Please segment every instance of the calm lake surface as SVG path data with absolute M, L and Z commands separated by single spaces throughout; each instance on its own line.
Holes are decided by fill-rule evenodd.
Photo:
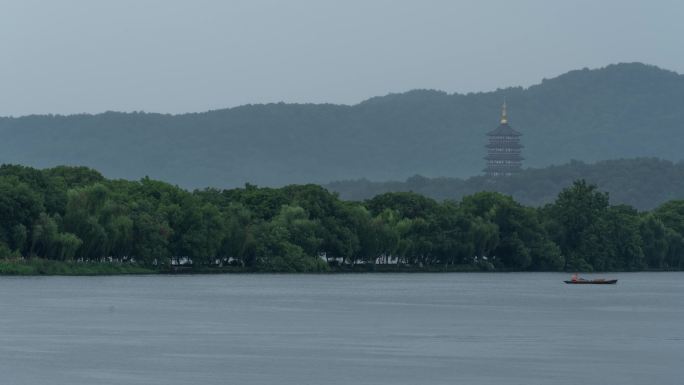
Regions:
M 582 382 L 621 384 L 684 384 L 684 273 L 621 273 L 604 275 L 620 279 L 616 286 L 568 285 L 561 283 L 569 275 L 545 273 L 453 274 L 263 275 L 72 277 L 0 277 L 0 384 L 314 384 L 574 384 Z

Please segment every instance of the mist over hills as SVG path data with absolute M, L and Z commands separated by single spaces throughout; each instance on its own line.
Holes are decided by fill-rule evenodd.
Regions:
M 506 98 L 511 125 L 523 134 L 525 166 L 538 167 L 565 163 L 573 159 L 589 162 L 614 158 L 656 157 L 673 161 L 682 159 L 681 150 L 684 146 L 684 76 L 649 65 L 631 63 L 611 65 L 601 69 L 572 71 L 528 88 L 516 87 L 462 95 L 430 90 L 418 90 L 372 98 L 352 106 L 324 104 L 283 104 L 248 105 L 227 109 L 180 115 L 108 112 L 95 115 L 37 115 L 15 118 L 0 118 L 0 162 L 49 167 L 63 164 L 89 166 L 112 178 L 136 179 L 146 175 L 190 188 L 210 186 L 233 187 L 248 183 L 275 186 L 293 183 L 325 183 L 337 180 L 364 178 L 371 180 L 402 180 L 417 174 L 427 177 L 467 177 L 480 174 L 483 167 L 485 133 L 497 126 L 501 102 Z
M 413 176 L 404 181 L 373 182 L 364 179 L 334 182 L 324 186 L 329 190 L 339 193 L 340 198 L 348 200 L 364 200 L 388 192 L 414 192 L 439 200 L 459 200 L 466 196 L 482 191 L 494 191 L 510 195 L 517 201 L 530 206 L 540 206 L 554 202 L 561 190 L 571 185 L 575 180 L 583 179 L 609 194 L 611 205 L 626 204 L 641 210 L 651 210 L 670 200 L 684 199 L 684 162 L 675 163 L 657 158 L 637 158 L 602 161 L 590 164 L 579 161 L 572 161 L 563 165 L 534 169 L 527 169 L 516 175 L 510 177 L 490 179 L 481 175 L 465 179 L 455 178 L 428 178 L 420 176 Z

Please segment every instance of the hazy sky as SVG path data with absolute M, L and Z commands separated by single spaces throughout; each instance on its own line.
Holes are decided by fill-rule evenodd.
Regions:
M 250 103 L 279 102 L 325 102 L 353 104 L 373 96 L 419 88 L 433 88 L 453 92 L 485 91 L 508 86 L 528 86 L 572 69 L 601 67 L 614 62 L 641 61 L 683 73 L 684 69 L 684 1 L 539 0 L 457 1 L 319 0 L 245 1 L 109 0 L 58 1 L 0 0 L 0 115 L 22 115 L 34 113 L 66 113 L 139 110 L 172 113 L 202 111 Z

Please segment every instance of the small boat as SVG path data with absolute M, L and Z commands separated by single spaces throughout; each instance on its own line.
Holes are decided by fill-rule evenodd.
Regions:
M 616 284 L 618 280 L 616 279 L 594 279 L 590 280 L 584 279 L 580 279 L 576 280 L 569 280 L 563 281 L 567 284 Z
M 578 275 L 574 274 L 570 280 L 563 281 L 567 284 L 616 284 L 618 280 L 616 279 L 590 279 L 590 280 L 578 277 Z

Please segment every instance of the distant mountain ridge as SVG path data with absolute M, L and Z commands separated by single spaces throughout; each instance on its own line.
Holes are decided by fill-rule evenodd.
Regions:
M 283 104 L 248 105 L 227 109 L 179 115 L 107 112 L 95 115 L 37 115 L 15 118 L 0 118 L 0 162 L 46 167 L 64 164 L 94 167 L 108 177 L 134 179 L 147 175 L 191 188 L 210 186 L 233 187 L 249 183 L 275 186 L 293 183 L 325 183 L 336 180 L 364 178 L 372 180 L 402 180 L 412 175 L 460 177 L 479 175 L 484 166 L 485 133 L 497 125 L 501 102 L 506 98 L 511 126 L 523 133 L 525 167 L 542 167 L 575 159 L 588 162 L 615 158 L 656 157 L 676 161 L 682 159 L 681 150 L 684 146 L 684 75 L 639 63 L 626 63 L 593 70 L 587 69 L 572 71 L 528 88 L 516 87 L 481 93 L 453 94 L 430 90 L 418 90 L 372 98 L 353 106 L 325 104 Z

